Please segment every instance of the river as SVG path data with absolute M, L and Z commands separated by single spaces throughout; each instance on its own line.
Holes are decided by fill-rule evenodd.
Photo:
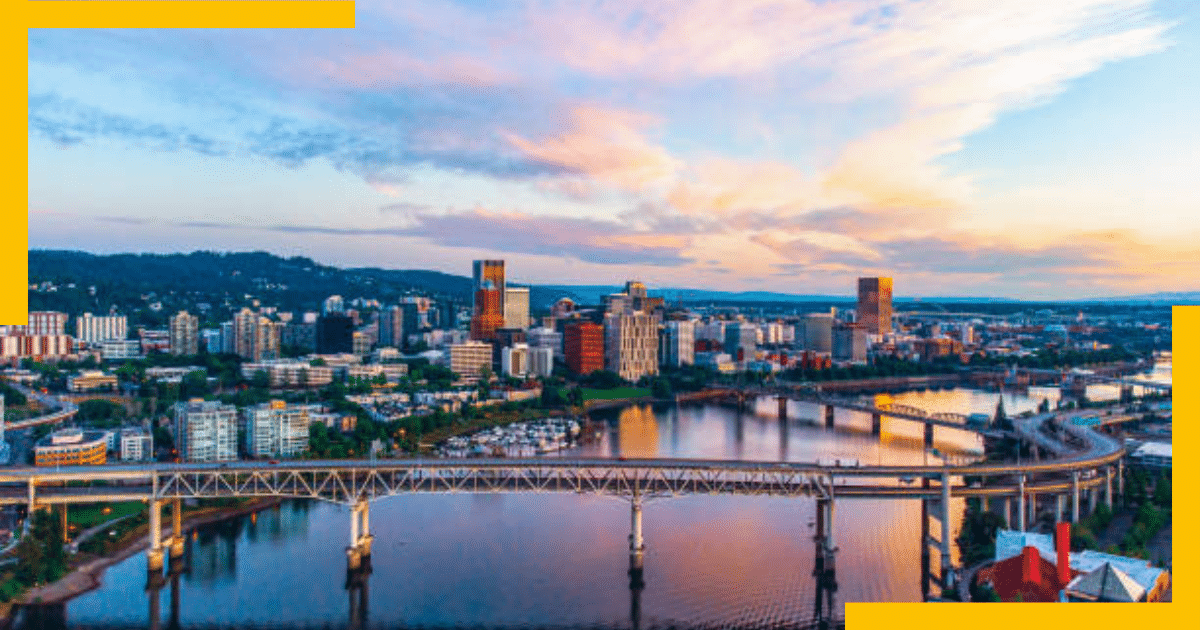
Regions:
M 109 568 L 100 587 L 55 609 L 18 615 L 16 627 L 145 627 L 156 618 L 162 627 L 272 627 L 548 628 L 553 627 L 632 628 L 785 627 L 814 616 L 814 500 L 762 497 L 700 496 L 650 500 L 644 510 L 644 588 L 631 588 L 628 570 L 629 505 L 623 500 L 598 495 L 407 495 L 377 501 L 371 506 L 372 570 L 364 588 L 347 589 L 345 548 L 349 525 L 348 509 L 328 504 L 291 502 L 273 510 L 200 529 L 187 540 L 187 571 L 162 589 L 148 591 L 144 553 Z M 811 462 L 821 458 L 852 458 L 864 463 L 916 463 L 937 460 L 921 447 L 921 425 L 885 418 L 880 436 L 871 437 L 869 415 L 839 410 L 834 430 L 825 429 L 816 406 L 790 402 L 787 422 L 779 421 L 775 399 L 762 399 L 748 413 L 713 404 L 643 405 L 596 413 L 599 438 L 565 454 L 726 458 Z M 842 500 L 836 505 L 837 585 L 833 606 L 840 617 L 846 601 L 920 601 L 920 502 L 909 500 Z M 893 394 L 894 402 L 936 411 L 994 413 L 1000 396 L 1009 415 L 1033 409 L 1044 399 L 1057 402 L 1058 389 L 1036 387 L 1024 392 L 988 392 L 958 388 Z M 970 459 L 982 449 L 981 439 L 972 434 L 938 427 L 935 448 L 954 460 Z M 1087 394 L 1093 401 L 1117 397 L 1116 387 L 1091 387 Z M 1170 382 L 1170 363 L 1156 367 L 1152 380 Z M 957 522 L 964 506 L 956 499 L 952 508 Z

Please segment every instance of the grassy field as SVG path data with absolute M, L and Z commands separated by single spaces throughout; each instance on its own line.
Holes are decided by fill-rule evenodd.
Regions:
M 68 508 L 68 523 L 76 525 L 79 531 L 86 529 L 117 518 L 147 510 L 146 504 L 140 501 L 72 506 Z M 107 507 L 111 511 L 107 513 L 103 512 Z
M 612 389 L 599 389 L 583 388 L 583 397 L 584 401 L 593 400 L 605 400 L 631 398 L 645 397 L 651 395 L 651 390 L 647 388 L 621 387 Z

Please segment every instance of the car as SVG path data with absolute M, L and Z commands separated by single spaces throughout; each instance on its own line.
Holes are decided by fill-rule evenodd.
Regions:
M 275 465 L 279 464 L 279 460 L 278 460 L 273 459 L 268 462 L 271 465 Z

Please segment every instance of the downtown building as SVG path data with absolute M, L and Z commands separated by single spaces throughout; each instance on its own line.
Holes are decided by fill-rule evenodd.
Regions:
M 795 346 L 800 349 L 818 353 L 832 353 L 833 328 L 835 318 L 833 313 L 809 313 L 802 316 L 795 327 L 794 340 Z
M 530 327 L 530 289 L 526 287 L 510 287 L 505 287 L 503 304 L 504 316 L 504 328 L 525 330 Z
M 263 315 L 244 307 L 240 312 L 235 314 L 232 324 L 232 338 L 233 352 L 246 359 L 254 362 L 278 358 L 283 325 L 272 321 Z
M 76 338 L 79 342 L 87 344 L 97 344 L 104 341 L 126 339 L 128 335 L 127 317 L 123 315 L 94 316 L 90 313 L 84 313 L 76 319 Z
M 503 260 L 476 260 L 473 264 L 473 306 L 471 324 L 471 339 L 479 341 L 493 341 L 497 330 L 505 326 L 505 269 Z
M 670 321 L 666 322 L 661 332 L 662 347 L 660 351 L 660 358 L 664 366 L 677 367 L 695 364 L 695 321 Z
M 310 413 L 318 413 L 322 411 L 321 405 L 290 405 L 280 399 L 244 409 L 242 413 L 243 429 L 245 433 L 247 453 L 253 457 L 295 457 L 307 451 L 309 444 Z
M 169 319 L 169 350 L 172 355 L 195 355 L 199 353 L 199 318 L 182 310 Z
M 867 353 L 867 330 L 864 325 L 857 323 L 850 324 L 840 324 L 834 327 L 832 333 L 832 360 L 859 363 L 866 361 Z
M 739 363 L 755 360 L 759 330 L 758 326 L 747 322 L 730 322 L 725 327 L 724 352 L 730 355 L 734 361 Z
M 232 405 L 198 399 L 194 399 L 190 401 L 177 403 L 174 407 L 174 439 L 180 459 L 189 462 L 214 462 L 233 461 L 237 459 L 237 408 Z
M 857 321 L 863 324 L 867 333 L 873 335 L 883 335 L 892 332 L 892 291 L 893 283 L 892 278 L 884 277 L 858 278 L 858 296 Z
M 603 326 L 586 321 L 568 323 L 564 330 L 564 350 L 565 360 L 569 370 L 575 375 L 587 375 L 598 370 L 603 370 L 605 366 L 605 330 Z
M 626 284 L 625 292 L 605 296 L 606 313 L 604 318 L 605 344 L 605 367 L 627 381 L 636 382 L 644 376 L 657 375 L 659 366 L 658 351 L 660 314 L 652 310 L 655 306 L 655 298 L 648 298 L 646 288 L 641 282 L 631 281 Z M 661 306 L 661 298 L 657 298 L 657 305 Z
M 473 383 L 479 380 L 485 368 L 491 370 L 493 363 L 493 344 L 477 341 L 469 341 L 464 343 L 449 345 L 449 369 L 463 380 Z

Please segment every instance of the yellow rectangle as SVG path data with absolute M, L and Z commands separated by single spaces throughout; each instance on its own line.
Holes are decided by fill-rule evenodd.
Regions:
M 328 1 L 318 0 L 181 0 L 177 1 L 119 0 L 115 1 L 82 1 L 26 2 L 24 25 L 28 28 L 354 28 L 354 2 L 345 0 Z

